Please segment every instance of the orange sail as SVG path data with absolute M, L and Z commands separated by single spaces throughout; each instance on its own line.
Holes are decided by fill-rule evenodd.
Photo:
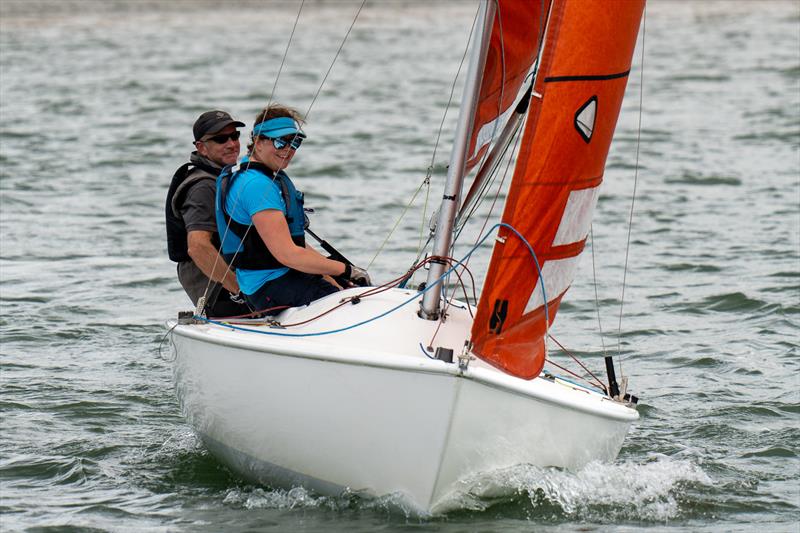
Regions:
M 499 232 L 472 329 L 473 351 L 481 358 L 513 375 L 531 380 L 541 372 L 545 356 L 544 339 L 562 298 L 573 280 L 579 257 L 584 248 L 604 171 L 606 159 L 623 98 L 645 0 L 551 0 L 540 66 L 534 86 L 534 92 L 502 221 L 516 229 L 532 245 L 541 267 L 541 280 L 528 246 L 513 232 L 503 226 Z
M 520 89 L 528 76 L 537 57 L 546 22 L 546 0 L 499 0 L 496 5 L 489 44 L 481 81 L 480 89 L 468 151 L 467 167 L 468 171 L 477 164 L 491 142 L 503 128 L 520 94 Z

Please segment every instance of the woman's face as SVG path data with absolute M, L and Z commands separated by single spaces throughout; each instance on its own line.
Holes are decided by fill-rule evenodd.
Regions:
M 295 150 L 291 148 L 288 144 L 283 148 L 279 150 L 275 149 L 272 139 L 262 137 L 258 137 L 254 146 L 254 158 L 264 164 L 274 172 L 285 169 L 288 166 L 295 154 Z

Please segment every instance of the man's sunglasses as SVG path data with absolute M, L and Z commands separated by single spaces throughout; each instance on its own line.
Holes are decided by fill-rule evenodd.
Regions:
M 280 150 L 289 145 L 292 150 L 296 150 L 302 145 L 303 138 L 298 135 L 288 135 L 283 137 L 277 138 L 271 138 L 263 136 L 260 136 L 261 138 L 271 140 L 276 150 Z
M 204 140 L 204 142 L 211 141 L 217 144 L 225 144 L 229 140 L 233 140 L 235 141 L 239 139 L 240 135 L 240 131 L 235 131 L 228 134 L 221 134 L 210 137 Z

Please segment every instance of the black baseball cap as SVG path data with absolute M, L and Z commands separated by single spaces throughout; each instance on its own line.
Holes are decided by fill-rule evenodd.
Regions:
M 226 112 L 218 110 L 204 112 L 195 122 L 193 128 L 194 140 L 198 141 L 208 134 L 217 133 L 229 125 L 233 125 L 237 127 L 245 127 L 244 123 L 235 120 Z

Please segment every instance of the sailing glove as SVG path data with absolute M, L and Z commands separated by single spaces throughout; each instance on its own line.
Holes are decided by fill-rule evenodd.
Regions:
M 343 277 L 355 284 L 361 286 L 371 286 L 371 281 L 368 273 L 366 270 L 346 262 Z

